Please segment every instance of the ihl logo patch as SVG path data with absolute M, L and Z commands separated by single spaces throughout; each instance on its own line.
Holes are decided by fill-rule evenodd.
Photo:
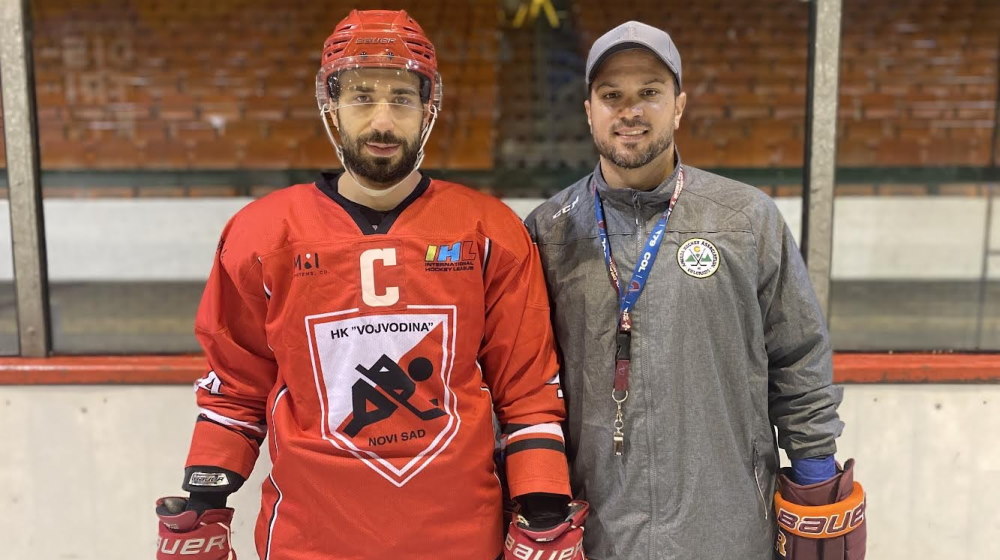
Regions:
M 462 241 L 444 245 L 429 245 L 425 255 L 425 271 L 429 272 L 462 271 L 470 271 L 475 269 L 474 261 L 477 257 L 475 242 L 471 241 Z
M 336 447 L 357 457 L 382 476 L 397 486 L 403 486 L 437 457 L 452 441 L 460 426 L 455 395 L 449 387 L 454 357 L 455 306 L 408 306 L 407 311 L 384 315 L 361 315 L 355 310 L 306 317 L 314 370 L 325 415 L 324 437 Z

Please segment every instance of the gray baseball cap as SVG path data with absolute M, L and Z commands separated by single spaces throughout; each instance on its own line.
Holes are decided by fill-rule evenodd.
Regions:
M 589 52 L 586 64 L 586 78 L 588 91 L 600 65 L 610 56 L 622 50 L 634 48 L 646 48 L 658 56 L 674 75 L 679 91 L 682 83 L 682 68 L 680 55 L 669 34 L 662 30 L 637 21 L 628 21 L 607 32 L 594 42 Z

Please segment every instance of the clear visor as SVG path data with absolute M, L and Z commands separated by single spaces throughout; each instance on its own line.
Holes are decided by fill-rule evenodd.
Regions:
M 339 59 L 321 68 L 316 78 L 316 96 L 320 110 L 334 110 L 371 111 L 383 106 L 394 112 L 420 111 L 427 103 L 436 108 L 440 107 L 440 79 L 438 75 L 416 61 L 389 56 L 364 56 Z M 433 75 L 436 79 L 432 81 L 426 75 Z

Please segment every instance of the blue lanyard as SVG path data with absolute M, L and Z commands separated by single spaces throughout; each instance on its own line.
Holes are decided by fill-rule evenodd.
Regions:
M 644 246 L 644 250 L 635 268 L 627 291 L 623 294 L 621 289 L 619 272 L 612 253 L 606 225 L 602 201 L 595 186 L 594 191 L 594 205 L 597 224 L 605 261 L 609 271 L 609 277 L 618 297 L 619 305 L 619 332 L 631 332 L 631 312 L 645 287 L 650 272 L 656 260 L 669 218 L 683 189 L 684 175 L 683 168 L 679 168 L 675 189 L 666 209 L 652 230 Z
M 613 427 L 613 451 L 616 456 L 623 456 L 625 443 L 623 403 L 628 399 L 630 364 L 631 330 L 632 326 L 631 311 L 644 289 L 650 272 L 654 264 L 660 248 L 669 218 L 683 189 L 684 177 L 683 167 L 679 167 L 675 188 L 667 208 L 655 225 L 644 246 L 644 250 L 637 263 L 627 290 L 624 294 L 621 289 L 619 271 L 612 254 L 601 198 L 595 184 L 591 183 L 594 195 L 595 216 L 605 261 L 607 266 L 611 283 L 616 292 L 619 305 L 619 315 L 616 342 L 615 369 L 613 381 L 612 400 L 616 403 L 617 409 Z

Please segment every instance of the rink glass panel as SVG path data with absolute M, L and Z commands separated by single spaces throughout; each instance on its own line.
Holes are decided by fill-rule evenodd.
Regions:
M 905 10 L 883 3 L 845 0 L 840 80 L 838 163 L 839 177 L 835 207 L 832 298 L 830 323 L 837 350 L 895 350 L 994 351 L 1000 348 L 1000 225 L 997 208 L 996 125 L 1000 4 L 981 5 L 955 0 Z

